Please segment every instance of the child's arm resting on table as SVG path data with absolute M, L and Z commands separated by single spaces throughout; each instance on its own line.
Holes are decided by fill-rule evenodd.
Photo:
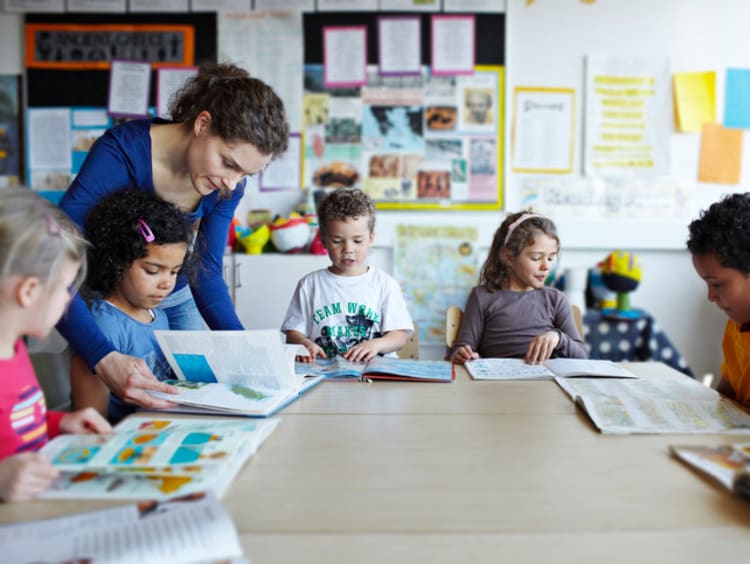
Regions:
M 317 357 L 327 358 L 327 356 L 323 349 L 299 331 L 291 330 L 285 331 L 287 344 L 296 344 L 304 346 L 308 352 L 308 356 L 300 356 L 298 355 L 296 360 L 309 363 L 314 361 Z
M 10 502 L 28 500 L 38 495 L 46 490 L 54 479 L 58 476 L 58 472 L 42 454 L 34 452 L 27 452 L 6 457 L 0 463 L 0 497 L 3 501 Z
M 369 361 L 380 353 L 384 354 L 396 351 L 403 347 L 406 343 L 410 335 L 410 331 L 406 330 L 395 330 L 386 332 L 384 336 L 366 341 L 362 341 L 341 355 L 349 361 Z

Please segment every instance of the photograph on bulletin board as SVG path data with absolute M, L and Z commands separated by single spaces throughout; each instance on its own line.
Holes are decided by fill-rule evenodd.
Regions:
M 369 65 L 367 85 L 361 87 L 325 88 L 322 65 L 309 64 L 305 66 L 304 127 L 304 185 L 328 188 L 359 187 L 369 194 L 380 209 L 496 209 L 502 206 L 502 199 L 503 67 L 485 65 L 477 66 L 473 75 L 451 76 L 431 76 L 429 67 L 424 66 L 421 74 L 411 76 L 381 76 L 376 66 Z

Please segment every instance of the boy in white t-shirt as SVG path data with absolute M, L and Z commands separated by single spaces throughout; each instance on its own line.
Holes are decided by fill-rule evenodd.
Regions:
M 332 264 L 327 268 L 310 273 L 300 280 L 288 308 L 282 327 L 290 344 L 302 344 L 310 355 L 302 360 L 312 362 L 316 357 L 331 358 L 340 355 L 351 361 L 369 361 L 378 354 L 391 356 L 406 343 L 413 330 L 413 324 L 398 283 L 389 275 L 367 264 L 368 252 L 374 241 L 375 208 L 370 198 L 360 190 L 337 189 L 326 197 L 319 205 L 318 213 L 321 239 L 327 250 Z

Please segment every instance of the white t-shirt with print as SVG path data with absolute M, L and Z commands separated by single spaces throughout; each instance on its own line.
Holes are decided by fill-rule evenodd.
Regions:
M 282 325 L 282 331 L 295 330 L 305 335 L 323 349 L 329 358 L 345 352 L 360 342 L 383 336 L 387 332 L 397 330 L 413 331 L 413 323 L 400 288 L 395 279 L 379 269 L 369 267 L 367 272 L 358 276 L 341 276 L 324 269 L 312 272 L 301 279 L 296 288 Z M 394 352 L 386 356 L 396 356 Z

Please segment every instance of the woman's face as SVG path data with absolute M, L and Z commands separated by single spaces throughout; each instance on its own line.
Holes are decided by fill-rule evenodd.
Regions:
M 224 193 L 232 191 L 244 176 L 252 176 L 263 170 L 272 159 L 272 155 L 263 155 L 252 143 L 239 141 L 230 142 L 210 132 L 210 113 L 202 112 L 195 121 L 192 138 L 187 153 L 187 170 L 194 188 L 203 197 L 217 190 Z

